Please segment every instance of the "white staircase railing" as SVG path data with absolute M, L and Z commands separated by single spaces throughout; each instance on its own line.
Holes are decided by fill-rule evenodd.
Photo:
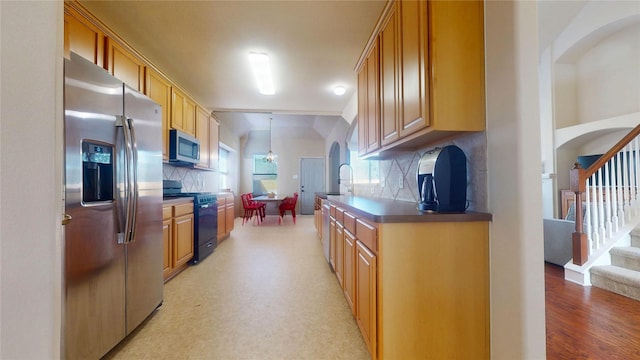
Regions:
M 610 150 L 602 156 L 587 169 L 583 169 L 577 162 L 570 175 L 571 189 L 575 194 L 576 230 L 573 235 L 573 265 L 583 265 L 595 254 L 601 253 L 603 249 L 618 239 L 621 233 L 627 233 L 639 223 L 640 207 L 639 191 L 640 185 L 640 124 L 628 134 Z

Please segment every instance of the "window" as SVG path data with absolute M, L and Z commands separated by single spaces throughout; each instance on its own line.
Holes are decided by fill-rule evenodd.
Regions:
M 376 184 L 380 183 L 379 165 L 379 161 L 375 160 L 363 160 L 358 158 L 357 151 L 350 151 L 350 164 L 353 169 L 354 183 L 357 184 Z
M 219 173 L 219 189 L 230 189 L 229 161 L 229 157 L 230 153 L 227 149 L 220 147 L 219 150 L 219 169 L 218 167 Z
M 262 154 L 260 155 L 254 155 L 253 160 L 252 192 L 254 196 L 259 196 L 277 192 L 277 162 L 269 162 L 265 160 L 266 154 Z

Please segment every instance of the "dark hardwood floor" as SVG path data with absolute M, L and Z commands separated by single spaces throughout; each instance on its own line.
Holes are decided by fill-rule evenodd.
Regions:
M 564 268 L 545 262 L 546 325 L 547 347 L 547 359 L 604 359 L 608 360 L 627 359 L 640 359 L 640 302 L 594 287 L 584 287 L 564 280 Z

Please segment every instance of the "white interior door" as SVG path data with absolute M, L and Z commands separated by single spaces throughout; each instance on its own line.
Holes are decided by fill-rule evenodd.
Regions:
M 324 158 L 310 158 L 306 157 L 300 159 L 300 187 L 299 198 L 300 206 L 299 208 L 300 214 L 307 215 L 314 213 L 315 192 L 325 192 L 324 182 L 325 184 L 325 162 Z

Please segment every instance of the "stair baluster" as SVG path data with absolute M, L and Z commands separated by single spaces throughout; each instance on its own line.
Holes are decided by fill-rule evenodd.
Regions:
M 640 201 L 639 197 L 640 179 L 640 125 L 638 125 L 606 153 L 591 165 L 588 169 L 583 169 L 577 162 L 570 172 L 570 188 L 575 194 L 575 208 L 576 218 L 575 231 L 572 238 L 573 246 L 573 263 L 580 266 L 586 263 L 590 255 L 602 247 L 619 232 L 628 222 L 635 221 L 640 213 Z M 586 210 L 584 215 L 581 205 L 583 193 L 586 201 Z M 585 224 L 587 229 L 582 229 Z M 583 217 L 586 221 L 583 225 Z

